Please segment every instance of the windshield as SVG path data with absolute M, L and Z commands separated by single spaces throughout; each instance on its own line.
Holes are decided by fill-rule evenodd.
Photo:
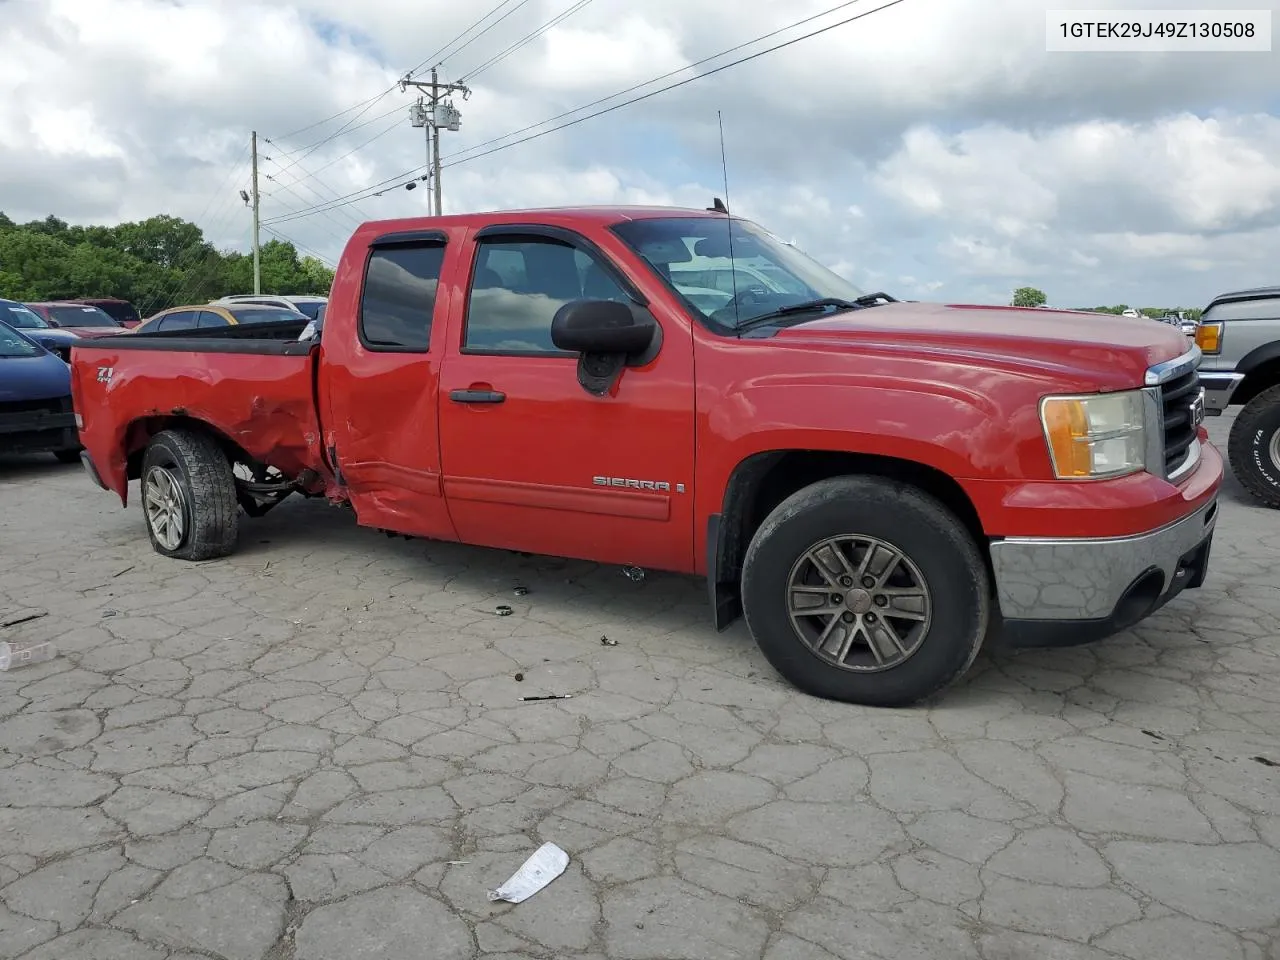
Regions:
M 783 243 L 752 222 L 715 217 L 688 217 L 625 221 L 611 229 L 654 268 L 684 301 L 714 326 L 732 330 L 739 325 L 791 305 L 825 299 L 853 301 L 864 295 L 857 287 L 791 245 Z M 730 222 L 732 226 L 732 260 L 730 256 Z
M 81 305 L 53 305 L 45 308 L 50 318 L 61 327 L 103 327 L 118 328 L 118 324 L 108 315 L 97 307 Z
M 26 307 L 16 303 L 0 303 L 0 321 L 15 329 L 46 329 L 50 326 L 38 315 Z
M 24 358 L 36 356 L 41 353 L 41 349 L 25 337 L 3 323 L 0 323 L 0 358 Z
M 250 324 L 280 322 L 291 322 L 308 319 L 298 312 L 278 307 L 261 306 L 251 307 L 243 307 L 235 306 L 230 308 L 231 313 L 235 316 L 238 324 Z

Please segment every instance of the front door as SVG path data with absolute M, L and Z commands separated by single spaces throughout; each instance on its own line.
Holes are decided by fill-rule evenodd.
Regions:
M 462 232 L 397 233 L 373 240 L 365 266 L 363 283 L 344 285 L 350 298 L 332 302 L 327 313 L 349 312 L 354 321 L 336 325 L 330 315 L 329 325 L 345 335 L 325 340 L 325 376 L 321 378 L 326 455 L 336 466 L 360 524 L 435 539 L 456 540 L 442 493 L 437 415 L 445 323 L 435 318 L 448 316 L 447 294 L 438 284 L 449 259 L 458 255 Z
M 449 510 L 461 540 L 484 545 L 607 562 L 685 571 L 693 569 L 694 386 L 691 332 L 681 318 L 655 311 L 664 338 L 656 359 L 642 368 L 627 368 L 610 394 L 593 397 L 578 384 L 576 356 L 556 350 L 549 337 L 552 318 L 562 303 L 579 298 L 628 300 L 627 281 L 605 254 L 575 235 L 528 226 L 498 230 L 491 226 L 469 240 L 474 262 L 464 308 L 453 313 L 449 352 L 441 377 L 441 452 Z

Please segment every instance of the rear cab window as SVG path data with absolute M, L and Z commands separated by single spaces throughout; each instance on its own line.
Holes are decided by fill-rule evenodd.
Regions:
M 428 239 L 416 241 L 372 246 L 366 266 L 357 327 L 360 343 L 365 349 L 382 352 L 424 353 L 429 350 L 437 290 L 445 254 L 445 240 Z
M 1209 307 L 1201 318 L 1201 323 L 1209 323 L 1256 320 L 1280 320 L 1280 297 L 1269 296 L 1255 299 L 1220 302 Z

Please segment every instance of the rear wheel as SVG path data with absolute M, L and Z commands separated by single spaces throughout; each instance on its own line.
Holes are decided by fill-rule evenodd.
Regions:
M 187 430 L 168 430 L 155 435 L 145 451 L 142 468 L 142 502 L 148 533 L 154 549 L 165 556 L 194 561 L 226 556 L 235 548 L 238 525 L 238 506 L 231 464 L 217 443 L 209 435 Z
M 1266 506 L 1280 509 L 1280 384 L 1262 391 L 1247 403 L 1232 425 L 1228 443 L 1228 455 L 1234 475 L 1250 494 Z
M 880 478 L 846 477 L 822 481 L 793 494 L 772 512 L 753 537 L 744 562 L 742 592 L 745 617 L 754 638 L 775 669 L 798 688 L 824 698 L 875 706 L 904 706 L 941 691 L 966 671 L 981 648 L 990 613 L 989 577 L 980 551 L 965 526 L 934 498 L 908 485 Z

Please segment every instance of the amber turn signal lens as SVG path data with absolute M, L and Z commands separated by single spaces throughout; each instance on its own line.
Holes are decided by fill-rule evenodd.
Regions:
M 1074 399 L 1049 399 L 1043 404 L 1042 417 L 1056 472 L 1059 477 L 1089 477 L 1092 471 L 1092 458 L 1088 443 L 1089 425 L 1083 401 Z
M 1202 324 L 1197 327 L 1195 338 L 1196 346 L 1205 354 L 1217 354 L 1221 348 L 1222 323 L 1212 323 L 1210 324 Z

